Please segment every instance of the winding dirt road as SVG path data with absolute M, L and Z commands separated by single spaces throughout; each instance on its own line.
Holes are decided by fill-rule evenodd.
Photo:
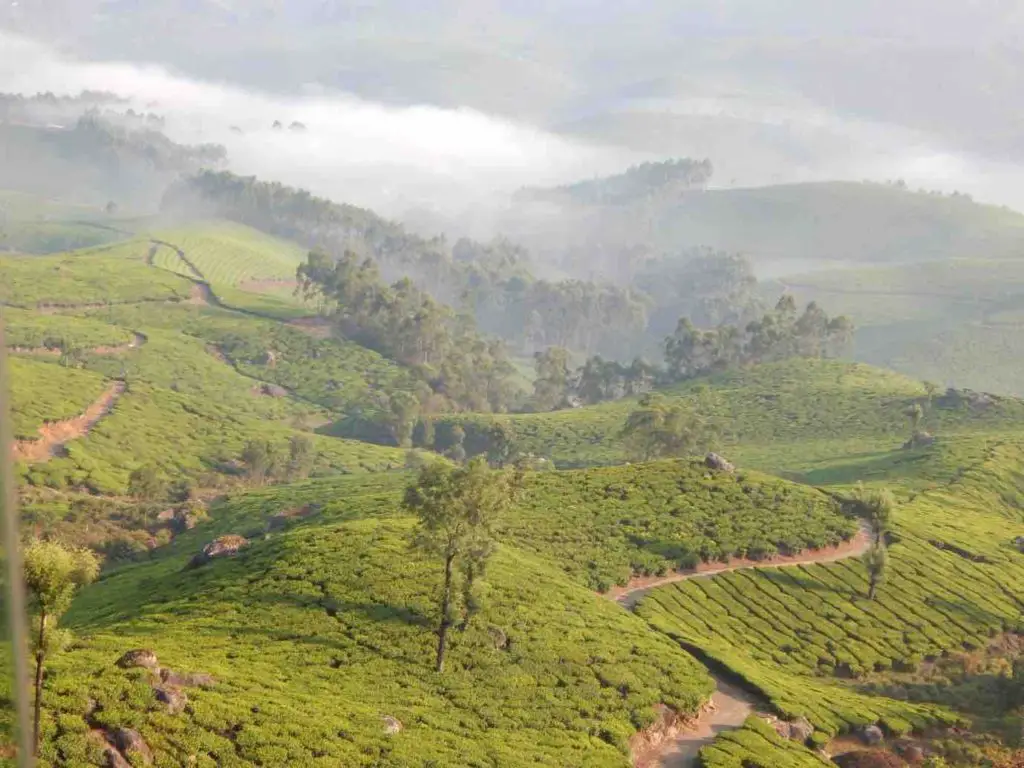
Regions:
M 632 757 L 634 768 L 689 768 L 695 764 L 700 749 L 713 741 L 720 732 L 741 727 L 747 718 L 758 710 L 760 703 L 753 695 L 711 672 L 716 684 L 716 690 L 710 701 L 695 718 L 669 726 L 655 738 L 642 737 L 635 740 Z M 742 558 L 733 558 L 723 563 L 703 563 L 696 568 L 661 577 L 644 577 L 631 580 L 627 586 L 613 589 L 606 595 L 630 610 L 653 588 L 694 578 L 707 577 L 726 572 L 744 569 L 772 568 L 832 562 L 861 555 L 867 551 L 871 542 L 870 525 L 860 520 L 858 532 L 850 539 L 836 546 L 807 551 L 791 556 L 781 556 L 768 560 L 754 561 Z
M 122 381 L 115 381 L 81 414 L 70 419 L 47 423 L 39 428 L 40 440 L 16 440 L 12 451 L 14 460 L 35 463 L 43 462 L 59 454 L 64 445 L 71 441 L 85 436 L 99 420 L 109 413 L 123 394 L 127 385 Z
M 743 558 L 731 558 L 724 562 L 701 563 L 696 568 L 678 571 L 663 577 L 638 577 L 633 579 L 624 587 L 613 587 L 606 595 L 631 610 L 651 589 L 692 578 L 707 577 L 726 572 L 750 568 L 773 568 L 805 564 L 826 563 L 864 554 L 870 546 L 870 526 L 861 520 L 858 532 L 850 539 L 836 546 L 807 550 L 796 555 L 780 556 L 762 560 L 754 560 Z

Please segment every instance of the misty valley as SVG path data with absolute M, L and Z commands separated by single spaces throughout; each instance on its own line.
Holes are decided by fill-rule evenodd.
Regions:
M 408 39 L 377 9 L 357 4 L 86 3 L 0 10 L 0 364 L 5 630 L 0 652 L 0 764 L 14 766 L 571 766 L 749 768 L 1024 765 L 1024 215 L 982 182 L 865 150 L 879 135 L 862 115 L 844 163 L 826 118 L 765 117 L 751 139 L 741 97 L 723 110 L 701 101 L 683 121 L 668 95 L 689 94 L 683 61 L 656 73 L 642 44 L 608 62 L 583 55 L 555 10 L 402 8 Z M 719 59 L 761 61 L 737 39 L 720 58 L 693 44 L 694 74 Z M 594 6 L 594 50 L 619 51 L 602 27 L 619 12 Z M 724 5 L 693 28 L 733 29 Z M 516 102 L 516 83 L 536 84 L 535 104 Z M 367 56 L 366 69 L 332 44 L 344 40 Z M 886 137 L 924 130 L 909 118 Z

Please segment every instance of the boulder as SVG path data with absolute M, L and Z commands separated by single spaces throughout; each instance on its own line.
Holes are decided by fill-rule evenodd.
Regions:
M 234 534 L 229 534 L 217 538 L 206 545 L 200 553 L 194 556 L 190 564 L 193 567 L 204 565 L 214 559 L 222 557 L 233 556 L 248 545 L 248 541 L 245 537 Z
M 384 730 L 386 734 L 393 735 L 398 733 L 403 730 L 404 725 L 396 718 L 389 715 L 383 715 L 382 719 L 384 723 Z
M 884 732 L 876 725 L 864 726 L 859 732 L 859 736 L 864 743 L 870 746 L 874 746 L 880 743 L 884 740 Z
M 1024 536 L 1019 536 L 1015 538 L 1013 543 L 1020 553 L 1024 553 Z
M 905 742 L 897 745 L 896 750 L 901 757 L 908 763 L 912 765 L 917 765 L 924 762 L 925 756 L 923 748 L 917 744 L 909 742 Z
M 105 761 L 108 768 L 133 768 L 131 764 L 117 749 L 112 746 L 108 745 L 104 750 Z
M 718 454 L 710 451 L 705 458 L 704 463 L 708 468 L 731 473 L 735 471 L 735 466 L 723 457 Z
M 137 731 L 127 728 L 120 728 L 113 732 L 113 744 L 121 754 L 131 757 L 137 757 L 143 764 L 150 765 L 153 760 L 153 755 L 148 745 Z
M 158 701 L 166 705 L 167 711 L 171 714 L 177 714 L 183 711 L 188 702 L 188 697 L 184 692 L 170 686 L 159 687 L 154 690 L 155 696 Z
M 489 626 L 488 631 L 496 650 L 503 650 L 507 649 L 509 642 L 507 635 L 503 630 L 495 626 Z
M 260 393 L 266 396 L 277 398 L 285 397 L 288 395 L 288 391 L 284 388 L 278 385 L 269 383 L 264 383 L 260 388 Z
M 813 734 L 815 729 L 806 718 L 802 717 L 789 723 L 789 734 L 788 738 L 803 743 L 807 741 Z
M 146 649 L 134 649 L 128 651 L 117 660 L 116 665 L 125 669 L 140 667 L 152 670 L 157 670 L 159 666 L 158 658 L 152 650 Z
M 903 444 L 902 448 L 906 450 L 930 446 L 936 442 L 936 437 L 925 431 L 921 431 L 915 433 L 908 441 Z
M 215 678 L 209 674 L 201 673 L 179 673 L 169 669 L 165 668 L 160 671 L 160 678 L 166 687 L 213 687 L 216 683 Z

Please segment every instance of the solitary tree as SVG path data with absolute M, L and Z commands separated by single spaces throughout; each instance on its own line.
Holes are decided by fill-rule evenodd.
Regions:
M 145 465 L 132 471 L 129 476 L 128 490 L 131 495 L 142 501 L 151 502 L 159 500 L 166 496 L 168 487 L 166 481 L 153 465 Z
M 868 600 L 874 600 L 878 586 L 884 581 L 888 560 L 887 548 L 883 540 L 875 540 L 863 557 L 863 562 L 867 570 L 869 579 Z
M 315 446 L 312 438 L 307 435 L 294 435 L 289 442 L 289 459 L 288 474 L 293 479 L 303 479 L 308 477 L 315 461 Z
M 892 515 L 895 504 L 892 494 L 888 489 L 868 489 L 861 485 L 856 490 L 854 494 L 854 502 L 859 516 L 868 521 L 871 528 L 872 538 L 875 543 L 884 543 L 885 535 L 889 532 L 892 522 Z
M 919 403 L 914 403 L 903 412 L 909 419 L 911 426 L 911 432 L 912 436 L 917 433 L 924 414 L 922 407 Z
M 274 447 L 268 441 L 256 440 L 250 440 L 244 447 L 241 456 L 241 460 L 245 464 L 248 475 L 256 483 L 262 485 L 268 477 L 272 477 L 280 468 L 280 459 Z
M 69 606 L 76 590 L 80 587 L 93 581 L 98 576 L 99 566 L 94 554 L 87 550 L 67 547 L 57 542 L 36 540 L 26 547 L 23 557 L 26 587 L 31 598 L 38 622 L 34 643 L 36 665 L 34 686 L 35 694 L 33 741 L 34 749 L 38 754 L 44 666 L 48 655 L 61 647 L 61 636 L 56 630 L 56 624 Z
M 515 439 L 514 430 L 511 424 L 503 422 L 495 421 L 488 431 L 488 460 L 492 465 L 500 468 L 505 466 L 506 462 L 512 457 L 514 440 Z
M 449 630 L 455 625 L 459 610 L 457 603 L 461 591 L 464 627 L 477 607 L 472 591 L 477 578 L 482 574 L 495 547 L 495 529 L 502 514 L 513 501 L 517 477 L 511 473 L 492 471 L 483 458 L 475 458 L 465 466 L 453 468 L 438 461 L 423 467 L 416 481 L 406 489 L 403 506 L 420 519 L 414 543 L 429 553 L 439 556 L 443 563 L 443 583 L 440 601 L 436 670 L 443 673 Z M 457 589 L 460 577 L 462 581 L 462 590 Z
M 649 460 L 660 457 L 685 456 L 706 448 L 711 441 L 711 430 L 695 411 L 673 403 L 663 396 L 650 393 L 642 398 L 638 408 L 631 412 L 620 434 L 633 454 L 640 460 Z

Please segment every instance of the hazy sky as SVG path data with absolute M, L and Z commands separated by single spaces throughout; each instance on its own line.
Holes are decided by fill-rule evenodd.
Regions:
M 20 36 L 0 39 L 0 88 L 69 90 L 82 85 L 120 90 L 174 112 L 173 131 L 181 138 L 200 136 L 227 142 L 237 167 L 367 203 L 402 195 L 417 202 L 473 200 L 473 188 L 485 193 L 536 180 L 542 183 L 598 173 L 638 159 L 671 155 L 710 156 L 717 168 L 716 183 L 741 185 L 826 178 L 905 178 L 913 185 L 972 191 L 978 197 L 1024 208 L 1024 5 L 1002 0 L 651 0 L 635 3 L 559 0 L 384 0 L 18 0 L 0 0 L 0 26 Z M 309 123 L 305 136 L 270 134 L 272 119 Z M 245 136 L 224 135 L 229 124 L 240 124 Z M 77 57 L 96 66 L 72 66 Z

